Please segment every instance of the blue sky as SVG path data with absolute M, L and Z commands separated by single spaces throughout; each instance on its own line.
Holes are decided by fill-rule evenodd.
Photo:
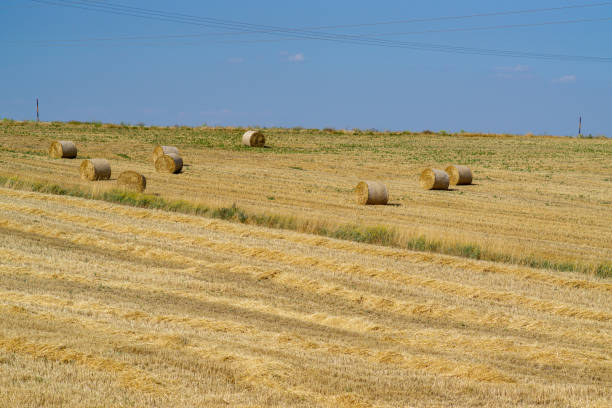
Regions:
M 0 0 L 0 117 L 35 119 L 35 98 L 40 97 L 41 120 L 124 122 L 163 125 L 218 125 L 359 128 L 496 132 L 576 135 L 579 115 L 583 116 L 583 132 L 612 136 L 612 62 L 546 60 L 492 55 L 471 55 L 333 41 L 292 38 L 286 34 L 252 33 L 205 35 L 233 32 L 226 27 L 203 26 L 202 20 L 181 18 L 199 25 L 148 19 L 38 3 L 26 0 Z M 355 35 L 397 42 L 414 42 L 472 48 L 612 58 L 612 3 L 599 6 L 471 18 L 319 29 L 325 35 Z M 186 15 L 285 28 L 303 28 L 387 22 L 596 3 L 583 1 L 430 1 L 426 2 L 353 0 L 325 1 L 158 1 L 113 0 L 96 2 L 103 5 L 118 4 Z M 550 23 L 579 20 L 592 21 L 503 28 L 498 26 Z M 498 28 L 472 31 L 448 31 L 485 27 Z M 155 36 L 160 38 L 127 39 Z

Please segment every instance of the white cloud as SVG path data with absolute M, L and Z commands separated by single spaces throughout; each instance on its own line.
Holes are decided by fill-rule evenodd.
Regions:
M 239 63 L 243 63 L 245 61 L 244 58 L 238 57 L 232 57 L 234 58 L 229 58 L 228 61 L 230 63 L 238 64 Z
M 499 66 L 494 68 L 495 72 L 493 76 L 498 78 L 509 79 L 530 79 L 534 77 L 530 70 L 529 66 L 520 64 L 510 66 Z
M 529 66 L 525 65 L 518 64 L 514 66 L 506 66 L 496 67 L 497 72 L 498 71 L 505 72 L 525 72 L 529 71 Z
M 289 55 L 287 58 L 288 61 L 293 62 L 303 62 L 305 59 L 304 55 L 302 53 L 298 53 L 294 55 Z
M 555 79 L 554 82 L 567 83 L 576 81 L 576 76 L 574 75 L 564 75 L 559 78 Z

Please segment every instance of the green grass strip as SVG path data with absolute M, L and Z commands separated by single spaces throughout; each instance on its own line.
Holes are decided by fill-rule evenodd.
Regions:
M 479 260 L 485 260 L 551 270 L 588 273 L 603 278 L 612 278 L 612 263 L 606 262 L 595 265 L 569 262 L 559 263 L 528 257 L 518 259 L 507 255 L 483 250 L 479 245 L 471 243 L 449 244 L 422 236 L 402 240 L 396 229 L 383 226 L 370 226 L 347 224 L 330 229 L 301 222 L 294 216 L 262 214 L 250 214 L 236 206 L 212 208 L 202 204 L 197 204 L 182 200 L 167 200 L 158 196 L 114 189 L 104 192 L 94 193 L 75 187 L 67 187 L 45 182 L 23 180 L 16 177 L 0 176 L 0 184 L 7 188 L 51 194 L 93 199 L 136 207 L 154 209 L 225 220 L 245 224 L 263 226 L 271 228 L 290 230 L 350 241 L 418 251 L 444 254 Z

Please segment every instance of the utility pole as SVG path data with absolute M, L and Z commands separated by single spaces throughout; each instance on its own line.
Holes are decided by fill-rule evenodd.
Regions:
M 37 97 L 36 99 L 36 114 L 37 122 L 39 122 L 39 102 Z

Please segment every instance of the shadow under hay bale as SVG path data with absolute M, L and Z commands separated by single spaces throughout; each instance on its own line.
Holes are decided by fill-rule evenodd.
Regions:
M 55 141 L 50 144 L 49 153 L 50 157 L 55 158 L 68 158 L 72 159 L 77 157 L 77 149 L 75 144 L 71 141 Z
M 426 190 L 447 190 L 449 186 L 449 175 L 445 171 L 438 169 L 426 169 L 421 173 L 419 181 L 422 188 Z
M 166 154 L 173 153 L 177 155 L 180 155 L 178 148 L 174 146 L 163 146 L 159 145 L 154 148 L 153 153 L 153 162 L 155 163 L 159 157 L 160 157 Z
M 105 159 L 89 159 L 82 162 L 79 169 L 81 178 L 85 180 L 95 181 L 98 180 L 106 180 L 110 179 L 111 175 L 111 170 L 110 163 Z
M 242 144 L 251 147 L 265 147 L 265 137 L 262 132 L 258 131 L 248 131 L 243 134 L 242 140 Z
M 466 166 L 462 165 L 449 165 L 445 170 L 449 176 L 450 180 L 450 185 L 467 185 L 472 184 L 472 172 L 470 168 Z
M 356 187 L 355 191 L 356 199 L 357 203 L 361 205 L 386 205 L 388 202 L 388 193 L 387 189 L 385 185 L 379 182 L 369 181 L 361 181 Z
M 117 180 L 117 185 L 122 188 L 133 191 L 138 192 L 143 192 L 146 188 L 146 180 L 145 176 L 134 171 L 123 171 L 119 176 Z
M 157 172 L 165 173 L 176 174 L 180 173 L 183 167 L 183 161 L 181 157 L 177 154 L 173 153 L 169 153 L 161 156 L 155 161 L 155 167 Z

